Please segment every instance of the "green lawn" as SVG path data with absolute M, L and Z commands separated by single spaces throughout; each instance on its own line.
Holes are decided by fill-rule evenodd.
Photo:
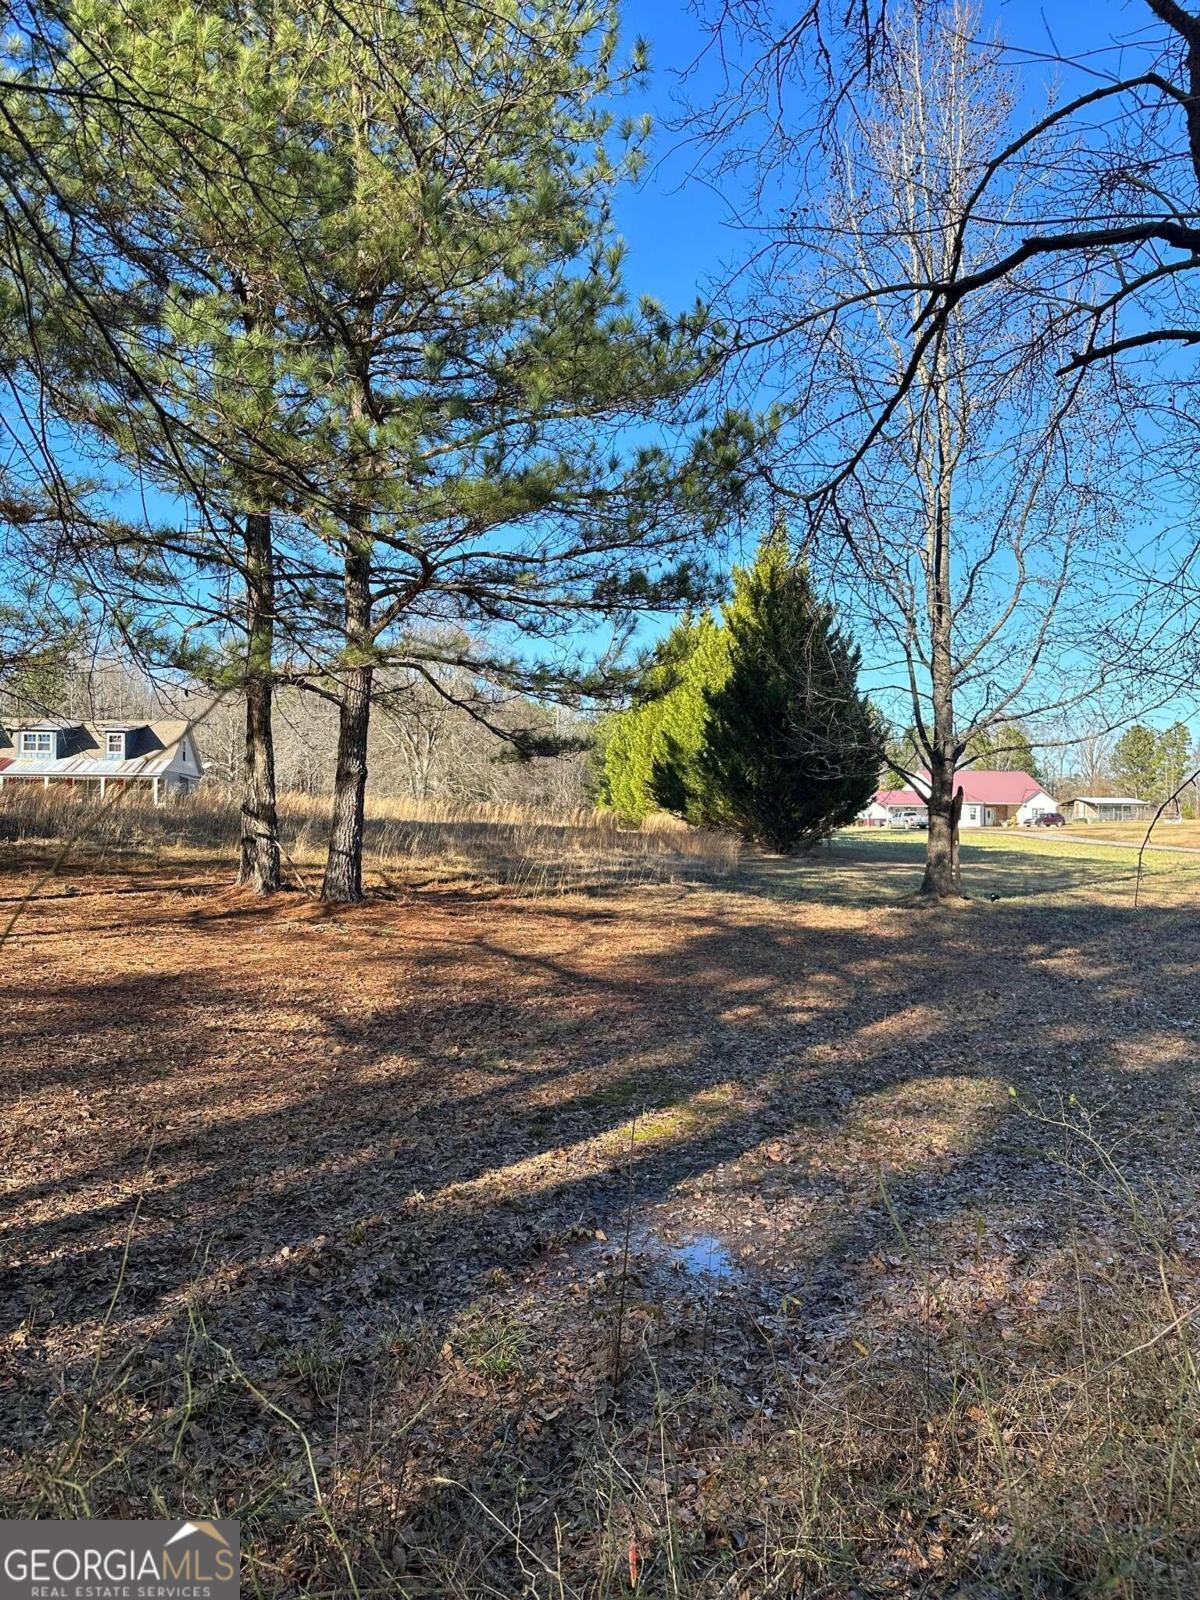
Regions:
M 1122 846 L 1074 842 L 1048 833 L 997 831 L 962 837 L 963 886 L 971 897 L 998 896 L 1003 899 L 1060 896 L 1077 892 L 1133 895 L 1138 852 Z M 906 833 L 846 831 L 809 855 L 791 859 L 765 858 L 746 863 L 742 874 L 755 888 L 794 899 L 839 904 L 886 905 L 911 894 L 919 887 L 927 839 L 923 832 Z M 1146 852 L 1143 864 L 1143 896 L 1152 897 L 1157 890 L 1200 889 L 1200 855 L 1157 850 Z

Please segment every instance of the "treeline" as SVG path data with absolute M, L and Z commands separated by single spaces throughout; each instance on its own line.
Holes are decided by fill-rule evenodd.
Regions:
M 597 789 L 588 745 L 595 729 L 593 720 L 566 709 L 537 706 L 520 700 L 497 702 L 491 709 L 493 721 L 503 729 L 530 731 L 558 749 L 535 761 L 522 760 L 511 745 L 420 681 L 381 696 L 371 720 L 367 753 L 371 792 L 382 798 L 458 804 L 512 804 L 565 812 L 590 805 Z M 337 710 L 325 700 L 288 688 L 275 696 L 273 743 L 278 790 L 326 797 L 332 794 L 336 780 Z M 236 790 L 240 777 L 244 738 L 244 706 L 232 695 L 209 715 L 198 738 L 209 778 Z
M 522 761 L 511 743 L 454 701 L 482 704 L 481 686 L 447 673 L 443 686 L 454 699 L 431 688 L 423 678 L 382 670 L 367 744 L 371 789 L 382 798 L 469 804 L 520 804 L 565 811 L 587 806 L 597 799 L 592 749 L 596 720 L 563 707 L 540 705 L 517 696 L 494 694 L 487 705 L 490 722 L 515 737 L 537 736 L 559 748 L 536 762 Z M 110 658 L 66 660 L 43 656 L 36 670 L 9 673 L 0 683 L 0 722 L 52 711 L 83 721 L 100 715 L 145 720 L 182 715 L 199 718 L 194 733 L 209 782 L 236 791 L 242 779 L 245 738 L 245 702 L 234 690 L 215 701 L 199 686 L 158 685 L 129 663 Z M 277 789 L 322 798 L 332 795 L 336 774 L 338 708 L 321 696 L 285 686 L 274 695 L 273 743 Z
M 626 290 L 613 196 L 640 168 L 647 125 L 619 115 L 622 95 L 644 75 L 642 47 L 621 53 L 614 6 L 543 0 L 499 12 L 454 0 L 430 8 L 249 0 L 226 6 L 58 2 L 25 7 L 9 38 L 0 197 L 18 222 L 0 233 L 5 365 L 27 472 L 5 479 L 3 575 L 12 600 L 0 618 L 0 645 L 26 670 L 64 633 L 102 634 L 147 665 L 174 670 L 243 705 L 241 879 L 266 892 L 280 882 L 275 805 L 284 711 L 310 696 L 332 798 L 324 898 L 360 897 L 363 809 L 376 712 L 417 684 L 526 759 L 563 748 L 562 730 L 497 712 L 500 704 L 595 706 L 624 687 L 605 647 L 585 656 L 578 639 L 625 636 L 637 615 L 712 597 L 714 542 L 741 512 L 753 426 L 737 413 L 704 414 L 699 394 L 720 360 L 721 332 L 701 305 L 674 316 Z
M 1030 732 L 1021 721 L 1014 719 L 999 722 L 991 726 L 974 730 L 966 741 L 960 760 L 982 770 L 1025 772 L 1040 783 L 1047 780 Z M 924 771 L 923 752 L 917 730 L 911 726 L 889 740 L 887 747 L 888 770 L 892 780 L 899 786 L 909 784 L 913 774 Z
M 833 609 L 815 596 L 805 562 L 792 554 L 785 529 L 778 527 L 765 539 L 751 568 L 734 570 L 732 598 L 720 610 L 682 619 L 653 654 L 630 707 L 602 726 L 603 800 L 619 812 L 636 819 L 660 808 L 699 825 L 733 828 L 746 838 L 784 852 L 815 843 L 855 819 L 875 790 L 884 749 L 884 724 L 858 687 L 859 653 L 837 626 Z
M 1110 764 L 1110 780 L 1114 788 L 1139 799 L 1163 801 L 1181 791 L 1198 765 L 1190 729 L 1180 721 L 1160 731 L 1142 723 L 1135 723 L 1125 730 L 1114 744 Z M 1194 809 L 1195 795 L 1186 796 L 1189 809 Z

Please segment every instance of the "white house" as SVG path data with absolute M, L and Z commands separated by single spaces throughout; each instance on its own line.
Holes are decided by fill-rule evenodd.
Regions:
M 959 827 L 964 829 L 1030 823 L 1040 814 L 1057 812 L 1057 801 L 1025 772 L 964 768 L 956 774 L 955 785 L 963 788 L 963 806 Z M 904 826 L 912 821 L 925 821 L 929 788 L 927 774 L 919 774 L 910 788 L 878 791 L 871 804 L 859 817 L 860 822 L 869 826 L 893 825 Z
M 856 818 L 860 824 L 870 827 L 902 827 L 926 821 L 926 795 L 911 789 L 881 790 L 877 792 L 869 806 Z
M 101 798 L 114 789 L 133 789 L 148 793 L 156 804 L 194 790 L 203 775 L 203 763 L 195 743 L 191 720 L 176 719 L 141 722 L 133 720 L 78 721 L 52 717 L 0 729 L 0 789 L 15 784 L 39 784 L 45 787 L 65 787 Z
M 894 818 L 890 808 L 884 803 L 884 795 L 887 791 L 879 791 L 865 809 L 857 815 L 856 821 L 858 825 L 869 827 L 888 827 Z

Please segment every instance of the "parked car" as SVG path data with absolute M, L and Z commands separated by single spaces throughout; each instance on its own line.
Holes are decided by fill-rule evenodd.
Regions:
M 1063 815 L 1057 812 L 1040 812 L 1032 820 L 1032 826 L 1039 827 L 1056 827 L 1065 825 L 1065 819 Z

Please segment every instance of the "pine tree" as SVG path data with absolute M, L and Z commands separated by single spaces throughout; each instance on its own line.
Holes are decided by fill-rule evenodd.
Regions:
M 171 491 L 216 502 L 219 526 L 247 528 L 242 583 L 274 624 L 286 606 L 291 681 L 301 680 L 339 704 L 339 747 L 324 894 L 335 901 L 359 897 L 368 724 L 380 667 L 406 667 L 436 689 L 448 671 L 543 698 L 587 694 L 595 677 L 561 646 L 581 622 L 675 605 L 704 589 L 704 574 L 681 558 L 690 541 L 713 532 L 740 492 L 738 465 L 748 431 L 737 416 L 695 429 L 680 407 L 712 358 L 712 329 L 702 308 L 671 319 L 652 303 L 629 304 L 611 212 L 614 188 L 637 169 L 645 127 L 614 122 L 614 100 L 642 70 L 641 48 L 619 55 L 613 5 L 541 0 L 499 15 L 458 0 L 413 7 L 247 0 L 209 4 L 132 0 L 118 8 L 77 0 L 66 8 L 81 60 L 121 59 L 155 106 L 196 106 L 191 176 L 158 115 L 141 114 L 132 135 L 118 125 L 124 104 L 93 114 L 86 97 L 66 102 L 64 143 L 78 154 L 77 213 L 121 265 L 102 287 L 116 306 L 122 360 L 96 362 L 91 422 Z M 271 630 L 248 622 L 245 678 L 268 685 L 275 672 Z M 629 430 L 654 422 L 664 443 L 638 445 Z M 222 532 L 201 546 L 201 559 L 221 562 Z
M 1119 786 L 1136 798 L 1149 798 L 1157 793 L 1159 782 L 1158 739 L 1154 729 L 1142 724 L 1134 724 L 1125 730 L 1113 748 L 1113 772 Z
M 762 544 L 753 568 L 735 574 L 734 596 L 723 612 L 729 643 L 729 674 L 722 686 L 706 695 L 710 714 L 699 762 L 722 816 L 743 835 L 784 853 L 811 845 L 852 820 L 864 808 L 877 784 L 884 742 L 881 720 L 857 687 L 859 652 L 838 630 L 832 608 L 816 599 L 805 564 L 790 553 L 785 530 L 777 527 Z

